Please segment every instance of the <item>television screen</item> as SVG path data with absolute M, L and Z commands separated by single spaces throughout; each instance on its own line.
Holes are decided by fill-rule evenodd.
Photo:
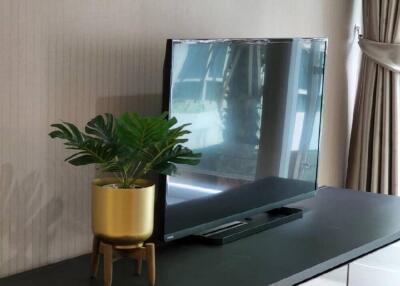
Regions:
M 319 38 L 297 38 L 293 39 L 169 40 L 166 63 L 167 69 L 167 108 L 170 117 L 177 117 L 179 124 L 190 123 L 186 146 L 202 154 L 201 162 L 196 166 L 178 165 L 178 174 L 166 177 L 166 201 L 164 229 L 164 239 L 170 241 L 258 211 L 263 211 L 305 198 L 315 193 L 316 189 L 324 70 L 327 40 Z

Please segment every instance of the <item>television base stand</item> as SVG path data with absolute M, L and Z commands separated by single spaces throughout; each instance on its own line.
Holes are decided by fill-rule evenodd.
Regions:
M 196 241 L 200 241 L 209 244 L 218 245 L 222 245 L 248 236 L 286 223 L 302 217 L 303 213 L 301 209 L 281 207 L 246 218 L 240 221 L 237 221 L 219 226 L 204 233 L 198 234 L 192 236 Z

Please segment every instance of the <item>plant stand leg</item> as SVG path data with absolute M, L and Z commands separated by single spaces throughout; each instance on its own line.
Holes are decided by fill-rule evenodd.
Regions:
M 92 252 L 91 257 L 91 277 L 94 278 L 97 276 L 98 267 L 99 257 L 100 240 L 95 236 L 93 238 Z
M 112 284 L 113 261 L 113 246 L 109 244 L 104 244 L 103 242 L 102 247 L 103 245 L 102 252 L 103 250 L 104 268 L 104 285 L 107 286 L 111 286 Z
M 148 275 L 149 283 L 151 286 L 154 286 L 155 284 L 156 273 L 155 264 L 155 246 L 153 243 L 149 243 L 145 245 L 146 249 L 146 259 L 148 271 Z
M 136 270 L 135 274 L 137 275 L 141 275 L 142 271 L 142 262 L 143 260 L 141 255 L 139 255 L 136 259 Z

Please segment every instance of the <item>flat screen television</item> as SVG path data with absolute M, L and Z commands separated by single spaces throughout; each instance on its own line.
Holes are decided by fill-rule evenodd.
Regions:
M 323 84 L 327 39 L 321 38 L 294 38 L 290 39 L 252 39 L 168 40 L 164 69 L 164 109 L 181 124 L 190 122 L 187 146 L 203 155 L 198 166 L 178 165 L 178 174 L 165 177 L 165 205 L 163 239 L 167 241 L 203 232 L 214 227 L 289 204 L 313 196 L 316 192 L 323 92 Z

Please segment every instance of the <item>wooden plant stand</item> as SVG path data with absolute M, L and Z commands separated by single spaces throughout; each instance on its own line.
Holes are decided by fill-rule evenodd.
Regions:
M 103 254 L 104 274 L 104 286 L 111 286 L 112 282 L 113 262 L 121 258 L 128 257 L 133 257 L 136 261 L 136 274 L 140 276 L 142 269 L 142 261 L 145 260 L 148 268 L 148 277 L 150 286 L 155 286 L 155 245 L 152 243 L 148 243 L 143 246 L 133 245 L 121 245 L 115 244 L 109 241 L 104 241 L 97 237 L 93 237 L 93 246 L 91 260 L 91 271 L 92 277 L 96 277 L 97 275 L 99 259 L 99 255 Z

